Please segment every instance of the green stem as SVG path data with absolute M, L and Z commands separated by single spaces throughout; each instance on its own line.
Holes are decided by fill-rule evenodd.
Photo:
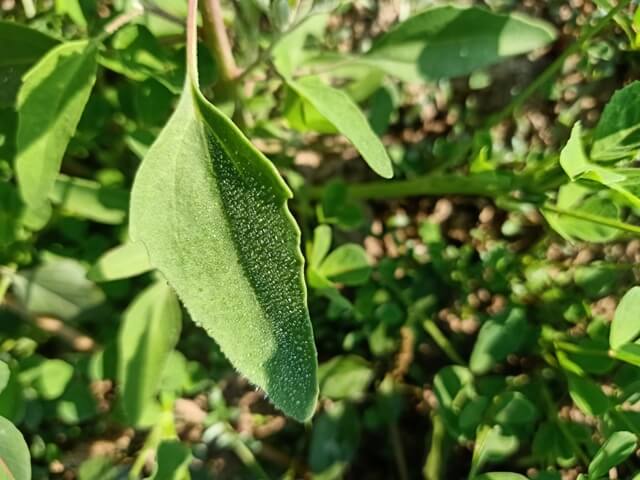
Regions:
M 517 178 L 512 174 L 504 172 L 491 172 L 487 173 L 470 174 L 466 176 L 458 174 L 427 175 L 412 179 L 396 181 L 379 181 L 348 185 L 348 192 L 350 197 L 356 199 L 383 199 L 430 195 L 461 195 L 494 197 L 502 194 L 506 194 L 518 188 Z M 320 198 L 325 187 L 315 187 L 310 190 L 310 198 Z
M 620 0 L 619 4 L 598 21 L 593 27 L 589 29 L 570 46 L 553 62 L 522 92 L 503 110 L 497 114 L 489 118 L 487 125 L 488 128 L 493 127 L 508 117 L 517 110 L 535 93 L 551 80 L 556 73 L 560 71 L 566 59 L 573 54 L 581 50 L 587 42 L 604 28 L 621 10 L 629 5 L 632 0 Z
M 541 209 L 554 213 L 571 217 L 589 222 L 606 226 L 631 233 L 640 234 L 640 226 L 637 226 L 606 217 L 588 213 L 577 210 L 566 210 L 553 205 L 547 204 Z
M 565 423 L 560 420 L 558 413 L 544 379 L 542 379 L 540 384 L 542 395 L 547 411 L 548 418 L 556 425 L 570 446 L 578 460 L 584 465 L 589 465 L 589 459 L 575 439 L 567 427 Z
M 444 480 L 446 469 L 446 460 L 448 456 L 448 439 L 444 423 L 439 414 L 435 413 L 432 416 L 432 428 L 431 445 L 423 469 L 423 476 L 424 480 Z
M 398 473 L 398 478 L 401 480 L 409 480 L 408 468 L 406 462 L 402 442 L 397 423 L 392 422 L 389 426 L 390 439 Z
M 592 348 L 586 348 L 576 344 L 569 342 L 559 341 L 555 341 L 554 344 L 556 348 L 567 352 L 585 355 L 590 356 L 602 357 L 606 357 L 610 358 L 611 356 L 608 350 L 604 350 Z
M 216 61 L 220 83 L 228 86 L 233 82 L 239 73 L 234 58 L 224 22 L 222 9 L 219 0 L 203 0 L 199 7 L 202 15 L 204 35 L 210 50 Z
M 188 7 L 186 28 L 187 72 L 192 84 L 198 87 L 199 83 L 198 75 L 197 52 L 197 45 L 198 41 L 197 32 L 197 16 L 198 0 L 189 0 Z
M 446 336 L 441 331 L 433 320 L 424 320 L 423 325 L 425 330 L 444 353 L 455 363 L 461 365 L 465 365 L 465 362 L 460 354 L 456 350 Z

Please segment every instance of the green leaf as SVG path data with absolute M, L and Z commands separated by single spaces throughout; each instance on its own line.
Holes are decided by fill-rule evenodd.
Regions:
M 321 395 L 333 400 L 348 399 L 360 399 L 373 379 L 373 372 L 368 362 L 361 357 L 354 355 L 346 355 L 344 356 L 336 356 L 319 366 L 318 375 Z
M 0 393 L 4 390 L 8 383 L 10 376 L 10 371 L 8 366 L 5 362 L 1 361 L 0 362 Z
M 129 420 L 136 425 L 143 424 L 150 419 L 146 416 L 158 389 L 166 361 L 177 342 L 181 328 L 181 310 L 175 294 L 164 282 L 158 282 L 147 289 L 135 299 L 125 312 L 118 336 L 119 361 L 118 368 L 118 378 L 121 388 L 121 396 L 125 412 Z
M 532 424 L 538 415 L 537 407 L 520 392 L 503 392 L 494 400 L 493 413 L 493 418 L 495 422 L 503 426 L 523 425 Z
M 20 86 L 23 74 L 49 50 L 59 42 L 41 32 L 13 22 L 0 21 L 0 108 L 13 106 Z
M 19 233 L 20 221 L 23 206 L 18 193 L 14 186 L 5 181 L 0 181 L 0 247 L 5 246 L 13 242 L 17 239 Z
M 617 307 L 611 326 L 609 341 L 612 348 L 616 349 L 627 343 L 634 341 L 640 334 L 640 287 L 636 286 L 629 290 L 623 297 Z
M 476 477 L 475 476 L 475 480 L 527 480 L 527 477 L 520 474 L 508 472 L 488 472 L 490 473 L 485 473 Z
M 73 375 L 74 370 L 72 365 L 60 359 L 45 359 L 41 358 L 28 368 L 19 373 L 19 378 L 22 383 L 31 384 L 43 399 L 50 400 L 56 399 L 62 395 L 70 381 Z
M 640 344 L 632 343 L 627 343 L 615 349 L 613 353 L 616 358 L 623 361 L 636 366 L 640 367 Z
M 360 245 L 354 244 L 345 244 L 330 253 L 318 267 L 318 273 L 331 281 L 348 285 L 361 285 L 367 282 L 371 273 L 371 267 L 365 251 Z
M 637 439 L 635 435 L 626 431 L 619 431 L 612 434 L 596 453 L 588 468 L 589 477 L 595 479 L 606 475 L 610 469 L 618 465 L 628 458 L 635 450 L 637 445 Z
M 640 95 L 640 82 L 636 81 L 615 92 L 605 108 L 594 132 L 594 139 L 591 151 L 591 157 L 597 161 L 607 161 L 616 160 L 630 156 L 640 148 L 640 110 L 637 106 L 637 102 Z
M 365 62 L 376 65 L 387 73 L 407 81 L 431 80 L 461 76 L 498 62 L 509 56 L 521 54 L 545 46 L 556 38 L 555 32 L 549 24 L 517 14 L 506 15 L 496 14 L 482 8 L 449 5 L 430 8 L 409 18 L 375 40 L 372 49 L 363 57 Z
M 574 374 L 568 374 L 568 383 L 570 396 L 578 408 L 587 415 L 598 416 L 606 412 L 609 408 L 609 400 L 600 387 L 600 386 L 586 377 L 581 377 Z
M 62 175 L 58 175 L 49 196 L 50 201 L 57 205 L 66 213 L 101 223 L 119 225 L 125 220 L 129 202 L 129 195 L 126 190 L 114 187 L 105 187 L 94 181 Z
M 145 243 L 152 264 L 162 272 L 176 291 L 195 321 L 213 337 L 236 368 L 252 382 L 265 390 L 275 405 L 294 418 L 301 420 L 307 419 L 314 412 L 318 389 L 316 376 L 317 364 L 316 353 L 307 307 L 300 249 L 300 232 L 285 204 L 291 193 L 273 166 L 243 135 L 232 122 L 190 87 L 186 86 L 177 109 L 143 161 L 135 180 L 132 194 L 130 222 L 132 239 Z
M 309 266 L 314 269 L 318 268 L 328 253 L 330 249 L 332 238 L 332 231 L 330 226 L 326 225 L 320 225 L 314 229 L 313 242 L 308 256 Z
M 391 161 L 383 145 L 373 130 L 362 112 L 346 93 L 326 85 L 316 77 L 306 77 L 295 81 L 291 79 L 286 80 L 288 85 L 306 100 L 342 134 L 347 137 L 372 169 L 379 175 L 385 178 L 392 178 L 393 172 Z
M 480 469 L 488 463 L 493 463 L 500 462 L 512 455 L 518 450 L 520 444 L 518 438 L 513 435 L 508 435 L 504 433 L 501 427 L 497 425 L 492 427 L 485 425 L 479 429 L 475 442 L 472 460 L 472 470 L 476 471 Z
M 137 242 L 129 242 L 112 249 L 103 254 L 87 273 L 87 278 L 96 282 L 103 282 L 132 277 L 142 274 L 152 269 L 147 251 L 143 243 Z
M 360 420 L 357 411 L 353 405 L 345 402 L 337 402 L 330 405 L 314 422 L 309 451 L 309 465 L 314 472 L 321 472 L 329 468 L 335 463 L 346 464 L 352 459 L 356 452 L 360 440 L 361 432 Z
M 159 446 L 157 450 L 157 463 L 156 470 L 149 480 L 186 480 L 190 478 L 188 468 L 192 458 L 191 450 L 188 446 L 176 440 L 165 440 Z
M 29 206 L 35 208 L 46 202 L 48 196 L 53 188 L 68 143 L 75 131 L 95 81 L 97 44 L 93 42 L 77 41 L 63 44 L 55 48 L 26 73 L 17 100 L 18 121 L 16 171 L 22 197 Z
M 8 480 L 31 480 L 31 465 L 29 451 L 28 447 L 21 432 L 8 420 L 0 415 L 0 478 Z
M 512 309 L 508 314 L 485 322 L 480 330 L 470 358 L 469 366 L 472 372 L 479 374 L 487 373 L 498 363 L 506 359 L 509 354 L 516 353 L 524 341 L 528 331 L 525 313 L 520 309 Z
M 38 314 L 48 314 L 63 319 L 69 319 L 80 313 L 81 311 L 99 304 L 104 298 L 103 293 L 90 281 L 86 277 L 86 270 L 78 261 L 67 259 L 49 262 L 32 270 L 21 270 L 14 276 L 13 285 L 13 292 L 27 311 Z

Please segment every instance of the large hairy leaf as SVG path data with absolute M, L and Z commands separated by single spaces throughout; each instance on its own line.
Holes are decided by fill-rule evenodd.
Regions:
M 17 94 L 20 86 L 22 76 L 36 61 L 57 44 L 57 40 L 41 32 L 13 22 L 0 21 L 0 108 L 13 106 Z
M 164 367 L 170 354 L 177 342 L 181 328 L 181 310 L 174 293 L 164 282 L 159 282 L 150 287 L 137 297 L 124 314 L 123 322 L 119 332 L 118 341 L 119 358 L 118 373 L 124 410 L 130 421 L 135 424 L 141 424 L 150 419 L 147 415 L 150 410 L 150 406 L 160 384 Z
M 204 99 L 198 91 L 187 85 L 175 112 L 143 161 L 135 180 L 131 199 L 130 228 L 132 239 L 145 243 L 153 266 L 160 270 L 175 289 L 194 320 L 216 340 L 235 367 L 255 384 L 264 389 L 276 406 L 292 417 L 302 420 L 313 414 L 318 391 L 316 354 L 306 301 L 306 293 L 302 274 L 303 259 L 299 249 L 300 233 L 285 204 L 291 193 L 269 161 L 253 147 L 232 122 Z
M 371 168 L 379 175 L 386 178 L 391 178 L 393 174 L 391 161 L 382 143 L 372 129 L 363 113 L 347 94 L 324 84 L 317 77 L 307 77 L 297 81 L 287 80 L 288 85 L 307 101 L 338 131 L 350 140 Z
M 28 447 L 21 433 L 10 421 L 5 418 L 0 416 L 0 478 L 10 480 L 31 480 L 31 467 L 29 451 Z
M 31 207 L 37 208 L 47 202 L 47 198 L 53 187 L 68 143 L 75 131 L 95 81 L 97 59 L 97 44 L 93 42 L 79 41 L 63 44 L 53 49 L 24 76 L 24 82 L 18 94 L 17 107 L 19 118 L 18 122 L 16 170 L 22 196 L 26 203 Z
M 509 56 L 525 53 L 548 44 L 555 39 L 555 32 L 551 26 L 543 22 L 515 14 L 499 15 L 482 8 L 447 5 L 427 9 L 403 22 L 376 40 L 372 48 L 365 57 L 365 62 L 374 64 L 389 74 L 408 81 L 454 77 L 468 74 L 477 69 L 494 64 Z

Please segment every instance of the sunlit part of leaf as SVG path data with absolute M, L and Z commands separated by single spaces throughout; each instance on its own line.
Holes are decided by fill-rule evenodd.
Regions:
M 90 280 L 98 282 L 104 282 L 127 278 L 139 275 L 153 269 L 150 262 L 146 248 L 141 242 L 129 242 L 112 249 L 103 254 L 88 272 L 87 276 Z
M 612 434 L 594 456 L 588 468 L 589 478 L 597 479 L 606 475 L 610 469 L 618 465 L 628 458 L 634 451 L 637 445 L 637 438 L 632 432 L 620 431 Z
M 287 80 L 288 85 L 311 104 L 326 120 L 335 126 L 336 130 L 349 139 L 370 167 L 379 175 L 385 178 L 391 178 L 393 174 L 392 163 L 383 145 L 369 124 L 363 113 L 348 95 L 342 91 L 326 85 L 316 77 L 306 77 L 299 80 Z
M 316 270 L 324 277 L 334 282 L 349 285 L 360 285 L 366 283 L 369 278 L 371 271 L 371 267 L 364 248 L 356 244 L 346 244 L 339 247 L 328 255 Z
M 598 384 L 587 378 L 572 374 L 568 374 L 569 388 L 569 393 L 576 406 L 586 414 L 592 416 L 601 415 L 609 409 L 609 402 L 608 398 L 604 393 Z
M 41 32 L 13 22 L 0 21 L 0 108 L 13 106 L 20 86 L 23 74 L 49 50 L 57 44 L 57 40 Z
M 150 480 L 185 480 L 190 478 L 188 468 L 192 458 L 191 452 L 188 446 L 177 440 L 165 440 L 159 446 L 157 450 L 157 463 L 156 470 L 150 478 Z
M 53 203 L 61 208 L 63 212 L 100 223 L 109 224 L 120 224 L 125 220 L 130 196 L 126 190 L 114 187 L 105 187 L 94 181 L 62 175 L 58 175 L 53 188 L 50 193 L 49 198 Z
M 306 302 L 306 293 L 302 272 L 303 260 L 300 250 L 300 232 L 286 206 L 291 193 L 271 163 L 251 145 L 234 124 L 187 85 L 177 109 L 143 161 L 134 183 L 131 204 L 131 238 L 146 245 L 152 264 L 164 274 L 192 316 L 218 343 L 233 365 L 253 383 L 264 389 L 275 405 L 294 418 L 304 420 L 313 413 L 318 392 L 316 352 Z
M 610 336 L 610 346 L 615 349 L 620 347 L 626 343 L 634 341 L 640 334 L 640 287 L 636 286 L 627 292 L 617 306 L 614 318 L 611 325 Z
M 407 81 L 417 81 L 423 79 L 439 79 L 466 75 L 480 68 L 494 64 L 509 56 L 520 54 L 545 46 L 555 39 L 556 33 L 548 23 L 515 14 L 507 15 L 495 14 L 483 8 L 448 5 L 430 8 L 398 24 L 387 33 L 376 39 L 372 48 L 362 59 L 382 69 L 387 73 Z
M 119 362 L 118 367 L 118 377 L 124 410 L 129 420 L 134 424 L 138 425 L 148 420 L 147 411 L 158 389 L 165 364 L 178 339 L 181 328 L 181 310 L 175 294 L 164 282 L 158 282 L 150 287 L 134 300 L 125 313 L 118 337 Z
M 605 107 L 594 133 L 594 139 L 591 151 L 591 157 L 595 160 L 608 161 L 620 159 L 631 155 L 640 148 L 640 109 L 636 107 L 640 96 L 640 82 L 636 81 L 619 90 L 614 94 Z
M 68 143 L 75 131 L 95 81 L 97 44 L 93 42 L 77 41 L 63 44 L 55 48 L 26 73 L 17 100 L 18 121 L 16 171 L 22 197 L 29 206 L 36 208 L 45 203 L 54 185 Z
M 13 283 L 13 291 L 23 307 L 31 313 L 40 314 L 49 314 L 64 319 L 72 318 L 83 310 L 96 305 L 104 299 L 104 294 L 90 281 L 86 279 L 86 270 L 78 261 L 68 259 L 49 262 L 30 270 L 21 270 L 15 275 Z
M 31 480 L 31 466 L 29 450 L 22 434 L 10 421 L 5 418 L 0 416 L 0 478 L 10 480 Z
M 318 371 L 321 395 L 333 400 L 346 399 L 360 399 L 373 379 L 374 374 L 370 366 L 364 358 L 354 355 L 335 356 L 320 366 Z
M 566 145 L 562 150 L 560 156 L 560 164 L 569 177 L 574 181 L 582 181 L 588 184 L 599 184 L 604 186 L 619 194 L 631 205 L 635 207 L 640 207 L 640 199 L 627 184 L 629 179 L 629 172 L 625 169 L 619 169 L 603 167 L 592 162 L 586 154 L 582 141 L 582 130 L 580 122 L 577 122 L 572 129 L 570 137 Z

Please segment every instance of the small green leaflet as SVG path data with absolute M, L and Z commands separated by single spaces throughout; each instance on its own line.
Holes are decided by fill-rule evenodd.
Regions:
M 182 443 L 178 440 L 164 440 L 159 446 L 157 450 L 157 463 L 156 470 L 150 478 L 150 480 L 184 480 L 191 479 L 188 468 L 192 458 L 191 452 L 188 446 Z
M 10 480 L 31 480 L 31 465 L 29 451 L 28 447 L 21 432 L 7 419 L 0 416 L 0 478 Z
M 475 70 L 494 64 L 509 56 L 521 54 L 547 45 L 556 38 L 555 31 L 549 24 L 517 14 L 501 15 L 482 8 L 446 5 L 430 8 L 399 24 L 374 41 L 374 45 L 361 61 L 376 66 L 391 75 L 407 81 L 448 78 L 470 74 Z
M 640 287 L 636 286 L 627 292 L 621 300 L 616 309 L 615 315 L 611 325 L 610 336 L 610 344 L 612 348 L 616 349 L 627 343 L 632 342 L 640 335 Z
M 21 83 L 22 75 L 48 51 L 56 45 L 59 41 L 41 32 L 13 22 L 0 21 L 0 108 L 13 106 Z
M 371 168 L 379 175 L 385 178 L 391 178 L 393 174 L 392 163 L 383 145 L 371 127 L 363 113 L 347 94 L 339 90 L 326 85 L 316 77 L 306 77 L 295 81 L 290 78 L 286 79 L 288 86 L 307 101 L 329 122 L 335 126 L 336 130 L 348 138 Z
M 634 451 L 637 445 L 637 438 L 633 433 L 625 431 L 619 431 L 613 433 L 602 446 L 595 455 L 588 468 L 589 478 L 596 479 L 605 476 L 610 469 L 618 465 L 627 459 Z
M 86 277 L 92 281 L 103 282 L 127 278 L 139 275 L 152 269 L 145 246 L 141 243 L 137 242 L 129 242 L 112 249 L 103 254 L 91 268 Z
M 17 177 L 22 197 L 26 204 L 33 208 L 38 208 L 47 202 L 47 198 L 53 188 L 68 143 L 74 133 L 88 99 L 95 80 L 97 64 L 97 46 L 95 42 L 77 41 L 63 44 L 53 49 L 29 71 L 25 74 L 23 84 L 19 92 L 17 102 L 18 120 L 16 168 Z
M 161 272 L 176 291 L 194 320 L 211 335 L 238 370 L 266 392 L 275 405 L 294 418 L 304 421 L 313 414 L 318 393 L 316 353 L 306 301 L 306 292 L 303 280 L 303 258 L 299 249 L 300 232 L 286 206 L 291 193 L 273 166 L 244 136 L 230 120 L 205 100 L 196 89 L 187 83 L 176 110 L 145 158 L 134 181 L 130 211 L 130 231 L 132 239 L 145 244 L 152 265 Z
M 162 281 L 151 286 L 135 299 L 125 313 L 118 337 L 119 362 L 118 369 L 118 377 L 124 410 L 129 420 L 136 425 L 145 425 L 153 420 L 154 406 L 152 402 L 160 383 L 165 365 L 171 352 L 177 343 L 181 328 L 181 311 L 175 293 Z
M 631 155 L 640 148 L 640 108 L 638 108 L 638 100 L 640 100 L 640 82 L 636 81 L 615 93 L 607 104 L 594 132 L 594 140 L 591 151 L 591 157 L 597 161 L 608 161 L 617 160 Z

